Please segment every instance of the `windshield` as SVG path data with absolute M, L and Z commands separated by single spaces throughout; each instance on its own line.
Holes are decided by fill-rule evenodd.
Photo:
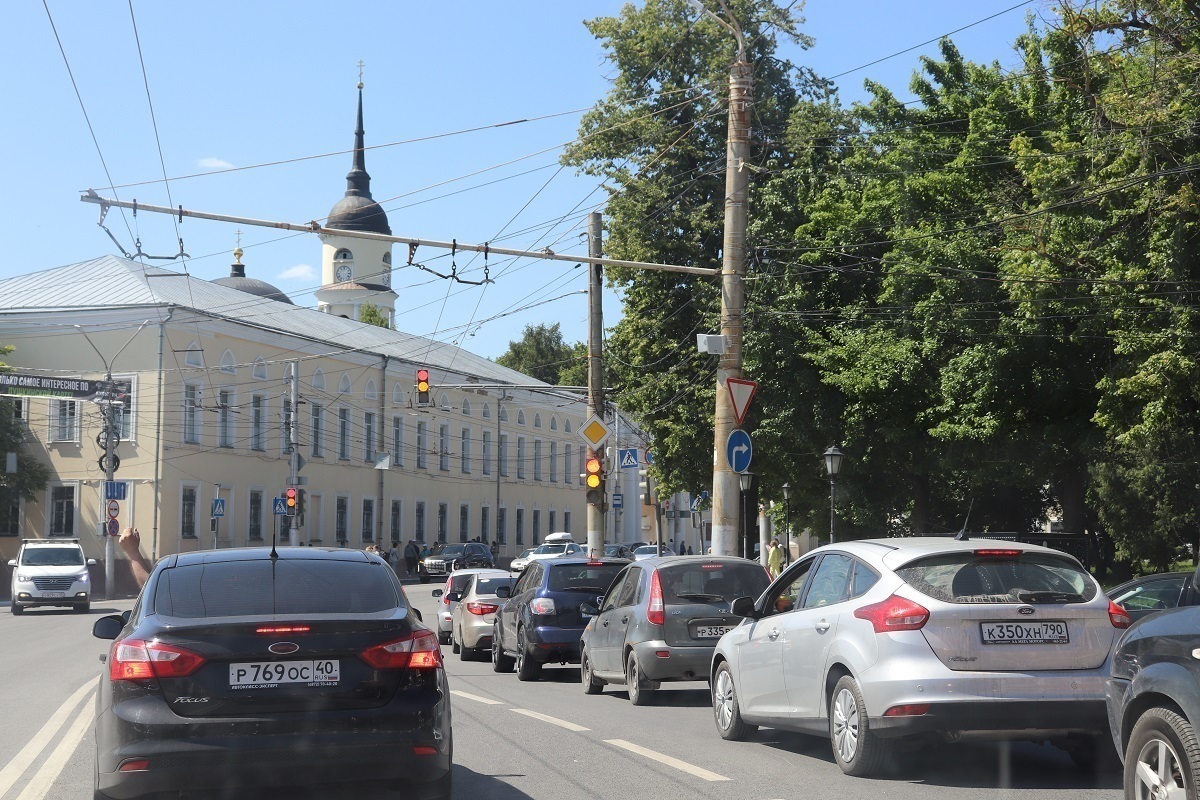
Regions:
M 81 566 L 85 563 L 82 551 L 79 547 L 53 547 L 40 546 L 31 548 L 27 547 L 23 552 L 21 562 L 22 566 Z
M 610 564 L 578 564 L 556 565 L 551 567 L 547 587 L 551 591 L 581 592 L 596 595 L 605 593 L 615 577 L 624 566 L 626 562 Z
M 444 544 L 440 543 L 434 545 L 429 555 L 447 557 L 455 557 L 464 555 L 465 551 L 465 545 L 461 544 Z
M 768 574 L 761 565 L 749 561 L 739 562 L 692 562 L 675 565 L 659 570 L 665 604 L 707 602 L 727 602 L 743 596 L 757 597 L 765 590 L 770 582 Z
M 554 544 L 544 544 L 538 547 L 532 552 L 539 555 L 554 554 L 560 554 L 565 552 L 568 546 L 566 543 L 558 543 Z
M 641 546 L 634 551 L 635 555 L 657 555 L 658 549 L 656 545 L 648 545 L 646 546 Z
M 1032 552 L 1013 556 L 978 555 L 969 550 L 921 559 L 897 569 L 897 574 L 919 592 L 939 600 L 954 603 L 997 603 L 1086 602 L 1096 595 L 1097 589 L 1093 580 L 1073 561 L 1052 555 Z
M 534 548 L 527 548 L 521 552 L 518 558 L 526 558 L 534 552 Z

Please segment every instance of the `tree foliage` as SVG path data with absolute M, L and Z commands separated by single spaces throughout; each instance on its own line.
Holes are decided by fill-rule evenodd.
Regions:
M 0 397 L 0 514 L 6 514 L 14 501 L 20 498 L 32 501 L 47 487 L 50 477 L 50 469 L 31 453 L 25 442 L 26 432 L 24 424 L 15 414 L 14 399 Z M 4 467 L 8 453 L 16 453 L 18 467 L 14 473 L 7 472 Z M 11 347 L 0 346 L 0 356 L 12 351 Z M 8 367 L 0 362 L 0 371 L 7 371 Z
M 359 321 L 363 323 L 369 324 L 388 329 L 394 329 L 394 325 L 382 309 L 374 304 L 368 302 L 361 305 L 359 316 Z
M 553 385 L 586 385 L 586 362 L 582 368 L 582 376 L 578 362 L 578 348 L 583 345 L 570 346 L 564 342 L 559 322 L 554 324 L 525 325 L 521 339 L 510 342 L 508 350 L 497 359 L 497 363 L 528 375 L 540 381 Z M 578 381 L 582 377 L 582 382 L 564 382 L 564 376 L 571 381 Z M 586 348 L 582 353 L 586 359 Z

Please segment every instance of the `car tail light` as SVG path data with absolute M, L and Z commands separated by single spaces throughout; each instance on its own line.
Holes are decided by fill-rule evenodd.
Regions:
M 118 771 L 122 772 L 145 771 L 149 770 L 149 759 L 127 759 L 118 766 Z
M 155 641 L 148 642 L 137 639 L 125 639 L 114 643 L 109 662 L 110 680 L 143 680 L 153 678 L 165 678 L 184 677 L 192 674 L 207 661 L 203 656 L 192 651 Z
M 448 577 L 446 584 L 443 595 L 442 602 L 446 605 L 450 605 L 449 595 L 452 590 L 452 579 Z
M 371 647 L 361 652 L 361 657 L 370 665 L 378 669 L 423 669 L 436 668 L 442 665 L 441 648 L 433 631 L 421 630 L 407 637 Z
M 920 716 L 926 714 L 931 706 L 928 704 L 909 704 L 905 705 L 894 706 L 886 710 L 883 716 L 888 717 L 913 716 Z
M 701 567 L 704 570 L 719 570 L 724 568 L 724 564 L 716 563 L 710 563 L 706 564 L 702 564 Z
M 665 621 L 664 605 L 659 573 L 656 569 L 652 574 L 650 589 L 650 594 L 647 612 L 647 620 L 650 624 L 663 625 Z
M 900 596 L 892 595 L 883 601 L 858 608 L 854 612 L 854 617 L 872 622 L 875 633 L 908 630 L 920 630 L 929 619 L 929 611 L 921 605 Z
M 606 562 L 600 561 L 588 561 L 585 566 L 604 566 Z
M 1023 551 L 1016 549 L 977 549 L 973 551 L 975 556 L 980 557 L 986 557 L 1009 558 L 1019 557 Z
M 530 603 L 530 612 L 536 615 L 547 615 L 554 614 L 556 610 L 554 602 L 552 598 L 538 597 L 532 599 Z
M 498 610 L 499 606 L 496 604 L 473 602 L 469 602 L 466 606 L 469 613 L 481 616 L 494 613 Z
M 437 755 L 439 752 L 436 747 L 428 745 L 414 745 L 412 748 L 414 755 L 423 756 L 428 756 Z
M 310 631 L 310 626 L 306 625 L 281 625 L 279 626 L 264 626 L 256 628 L 256 634 L 283 634 L 306 633 Z
M 1132 623 L 1132 618 L 1126 610 L 1110 599 L 1109 604 L 1108 613 L 1110 621 L 1113 627 L 1119 629 L 1129 628 Z

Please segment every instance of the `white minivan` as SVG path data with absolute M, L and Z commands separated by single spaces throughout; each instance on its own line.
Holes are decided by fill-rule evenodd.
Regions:
M 88 567 L 96 565 L 96 560 L 85 558 L 78 539 L 24 539 L 16 559 L 8 560 L 8 566 L 13 568 L 11 587 L 11 613 L 19 616 L 25 608 L 35 606 L 67 606 L 82 614 L 90 609 L 91 586 Z

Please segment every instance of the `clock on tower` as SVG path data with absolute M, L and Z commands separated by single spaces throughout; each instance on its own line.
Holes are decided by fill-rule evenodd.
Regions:
M 352 276 L 352 270 L 350 266 L 346 265 L 341 265 L 336 268 L 335 276 L 337 281 L 342 282 L 349 281 Z

